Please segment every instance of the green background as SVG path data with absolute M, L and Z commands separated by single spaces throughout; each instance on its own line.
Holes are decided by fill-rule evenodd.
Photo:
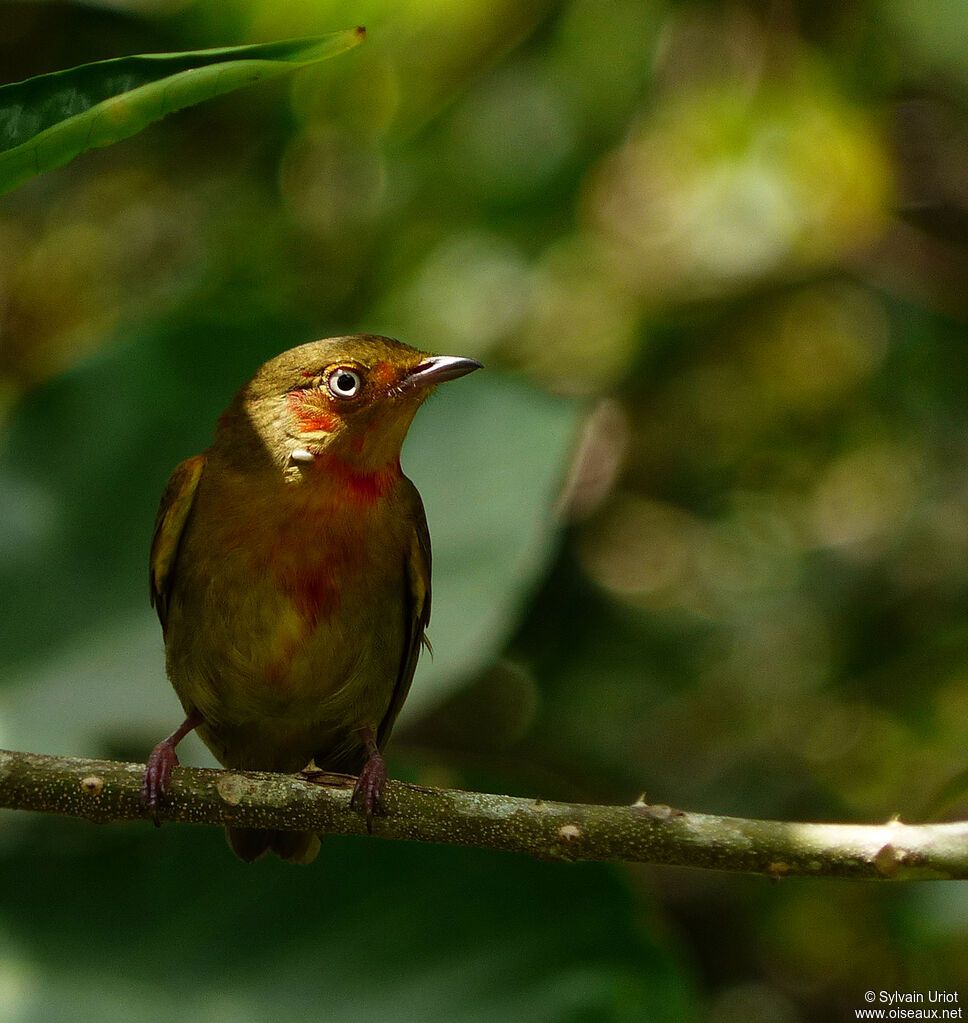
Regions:
M 639 794 L 691 810 L 809 820 L 953 819 L 968 813 L 968 351 L 968 6 L 895 0 L 849 4 L 511 0 L 161 1 L 149 5 L 0 4 L 0 62 L 6 82 L 121 54 L 240 44 L 367 25 L 366 44 L 323 65 L 190 109 L 0 197 L 0 745 L 19 750 L 139 759 L 180 720 L 147 590 L 146 550 L 159 494 L 173 465 L 207 446 L 217 415 L 257 364 L 296 342 L 356 330 L 391 334 L 427 350 L 481 358 L 489 369 L 441 391 L 418 416 L 403 461 L 425 498 L 435 550 L 434 660 L 424 659 L 389 753 L 392 774 L 417 781 L 595 802 L 632 802 Z M 86 825 L 4 812 L 0 829 L 0 1016 L 4 1021 L 356 1019 L 809 1021 L 852 1018 L 866 991 L 968 991 L 968 889 L 958 884 L 887 885 L 747 878 L 662 868 L 542 864 L 517 856 L 329 837 L 313 867 L 236 863 L 213 828 Z M 192 738 L 182 759 L 211 762 Z

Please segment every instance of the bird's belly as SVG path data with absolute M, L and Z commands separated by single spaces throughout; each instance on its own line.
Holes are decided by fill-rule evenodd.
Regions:
M 310 557 L 288 553 L 267 557 L 253 550 L 234 549 L 220 559 L 216 571 L 201 558 L 171 612 L 186 619 L 169 630 L 168 672 L 184 706 L 197 708 L 205 720 L 198 733 L 225 766 L 272 770 L 299 770 L 316 754 L 358 745 L 355 730 L 366 726 L 376 731 L 388 707 L 396 683 L 405 644 L 403 606 L 403 558 L 345 558 L 346 543 L 329 546 Z

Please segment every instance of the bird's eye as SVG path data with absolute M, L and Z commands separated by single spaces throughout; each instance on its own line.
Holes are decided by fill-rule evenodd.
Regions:
M 327 378 L 327 388 L 334 397 L 346 399 L 355 397 L 362 388 L 362 380 L 360 374 L 356 371 L 347 367 L 338 367 L 331 372 Z

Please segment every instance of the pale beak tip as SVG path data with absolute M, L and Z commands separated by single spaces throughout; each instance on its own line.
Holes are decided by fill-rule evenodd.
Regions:
M 412 385 L 421 386 L 434 385 L 459 378 L 484 367 L 482 363 L 472 358 L 445 356 L 433 356 L 422 361 L 408 374 L 406 381 Z

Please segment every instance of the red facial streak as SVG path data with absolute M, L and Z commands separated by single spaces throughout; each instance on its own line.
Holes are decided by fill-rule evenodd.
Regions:
M 290 409 L 298 419 L 300 427 L 302 433 L 319 432 L 331 433 L 336 429 L 338 422 L 336 415 L 324 408 L 319 403 L 309 400 L 307 391 L 295 391 L 288 394 L 287 399 Z

